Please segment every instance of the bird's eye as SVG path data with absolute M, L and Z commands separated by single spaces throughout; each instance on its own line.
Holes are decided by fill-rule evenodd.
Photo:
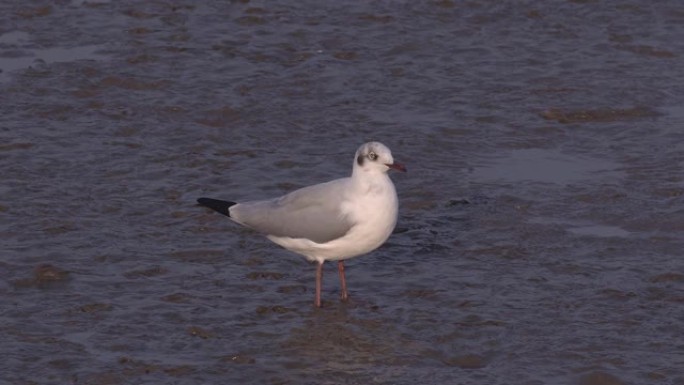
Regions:
M 369 159 L 374 161 L 375 160 L 379 157 L 378 156 L 376 153 L 372 152 L 371 151 L 368 155 L 368 157 Z

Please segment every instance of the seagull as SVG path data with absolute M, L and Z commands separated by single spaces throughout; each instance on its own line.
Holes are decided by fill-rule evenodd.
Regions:
M 286 249 L 303 256 L 311 262 L 317 262 L 315 306 L 321 307 L 322 268 L 325 261 L 337 261 L 341 287 L 341 300 L 346 301 L 349 296 L 347 291 L 344 266 L 344 260 L 371 252 L 383 244 L 394 230 L 398 215 L 398 199 L 395 188 L 387 173 L 391 169 L 406 172 L 406 168 L 394 160 L 389 148 L 379 142 L 369 142 L 360 146 L 355 154 L 351 176 L 299 189 L 277 198 L 239 203 L 209 198 L 198 198 L 198 203 L 227 216 L 235 222 L 263 234 L 270 240 Z

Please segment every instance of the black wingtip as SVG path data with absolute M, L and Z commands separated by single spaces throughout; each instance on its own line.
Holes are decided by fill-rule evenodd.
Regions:
M 202 205 L 210 208 L 220 213 L 230 217 L 229 208 L 237 203 L 236 202 L 226 201 L 209 198 L 200 198 L 196 201 Z

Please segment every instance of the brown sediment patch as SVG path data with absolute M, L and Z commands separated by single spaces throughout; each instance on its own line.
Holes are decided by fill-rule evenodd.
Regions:
M 48 227 L 42 230 L 47 234 L 52 235 L 58 235 L 74 231 L 77 229 L 76 225 L 70 222 L 66 222 L 64 223 L 55 225 L 55 226 Z
M 211 332 L 203 328 L 195 326 L 188 328 L 188 334 L 195 337 L 199 337 L 203 339 L 207 339 L 213 337 L 214 337 L 214 333 Z
M 357 17 L 361 20 L 380 23 L 387 23 L 393 21 L 394 21 L 394 17 L 393 17 L 389 15 L 378 15 L 368 14 L 364 14 Z
M 435 299 L 442 290 L 428 289 L 410 289 L 403 292 L 402 295 L 410 298 L 433 299 Z
M 134 35 L 142 35 L 151 33 L 152 31 L 151 29 L 143 27 L 135 27 L 127 30 L 128 33 Z
M 146 54 L 136 55 L 125 60 L 130 64 L 135 64 L 148 63 L 158 61 L 158 57 L 152 55 Z
M 173 252 L 169 255 L 173 258 L 185 262 L 204 262 L 217 261 L 223 258 L 225 253 L 223 251 L 213 250 L 190 250 L 186 251 L 181 251 Z
M 647 107 L 638 106 L 624 109 L 616 108 L 617 109 L 610 108 L 581 110 L 567 111 L 555 108 L 548 109 L 538 114 L 543 118 L 549 120 L 554 120 L 560 123 L 600 122 L 610 122 L 660 116 L 661 114 Z
M 166 302 L 177 303 L 183 303 L 188 302 L 191 298 L 191 296 L 185 293 L 175 293 L 164 296 L 161 299 Z
M 261 306 L 257 307 L 256 312 L 256 313 L 260 315 L 271 314 L 282 314 L 287 313 L 293 311 L 293 309 L 282 306 L 275 305 L 277 306 Z
M 169 366 L 164 368 L 163 371 L 168 375 L 174 377 L 179 377 L 186 376 L 193 373 L 197 371 L 195 367 L 188 365 L 180 365 L 176 366 Z
M 615 300 L 628 300 L 636 298 L 637 294 L 633 292 L 627 292 L 616 289 L 608 288 L 600 291 L 599 294 L 604 297 Z
M 140 132 L 140 128 L 139 127 L 129 126 L 122 126 L 124 127 L 119 127 L 113 134 L 113 136 L 118 137 L 125 137 L 125 138 L 137 136 Z
M 529 9 L 526 13 L 526 16 L 531 19 L 541 19 L 543 18 L 543 14 L 538 10 L 534 9 L 530 10 Z
M 593 372 L 582 377 L 579 382 L 580 385 L 622 385 L 626 383 L 614 376 L 605 372 L 597 371 L 598 372 Z
M 447 8 L 452 8 L 456 6 L 456 5 L 453 0 L 441 0 L 433 2 L 433 5 L 440 7 Z
M 124 11 L 123 14 L 130 17 L 138 19 L 150 19 L 158 16 L 158 15 L 137 10 L 133 9 L 131 9 Z
M 249 7 L 251 8 L 247 8 L 244 12 L 247 14 L 266 14 L 270 13 L 265 9 L 260 7 Z
M 146 82 L 131 78 L 120 77 L 116 76 L 108 76 L 101 81 L 100 84 L 105 87 L 115 87 L 124 89 L 140 91 L 149 90 L 157 90 L 165 88 L 171 82 L 164 80 L 157 81 L 151 82 Z
M 338 52 L 332 55 L 337 59 L 342 60 L 354 60 L 358 59 L 358 53 L 351 51 L 341 51 L 343 52 Z
M 220 362 L 224 363 L 247 364 L 254 364 L 256 361 L 256 359 L 248 355 L 242 354 L 230 354 L 232 355 L 227 355 L 220 358 Z
M 96 86 L 88 86 L 81 88 L 77 89 L 71 92 L 71 95 L 78 98 L 91 98 L 97 96 L 100 92 L 100 88 Z M 100 108 L 104 105 L 100 102 L 101 103 L 93 104 L 89 105 L 90 108 Z
M 607 189 L 598 193 L 586 194 L 577 194 L 574 198 L 579 202 L 593 204 L 602 204 L 618 202 L 628 197 L 624 192 Z
M 677 55 L 670 51 L 662 49 L 658 49 L 654 47 L 646 45 L 640 45 L 623 44 L 616 46 L 617 49 L 634 53 L 643 56 L 648 56 L 658 58 L 673 58 L 677 56 Z
M 466 354 L 458 356 L 452 358 L 444 359 L 444 363 L 450 366 L 454 366 L 458 367 L 462 369 L 479 369 L 485 367 L 487 364 L 487 360 L 483 356 L 476 354 Z
M 309 290 L 306 286 L 300 285 L 283 285 L 285 286 L 280 286 L 277 290 L 277 292 L 285 294 L 300 294 L 305 293 Z
M 431 199 L 422 199 L 418 200 L 407 202 L 403 204 L 404 208 L 408 210 L 429 210 L 433 209 L 437 207 L 437 202 Z
M 37 115 L 44 118 L 54 120 L 64 121 L 70 118 L 72 114 L 75 110 L 75 108 L 69 105 L 55 105 L 40 111 Z
M 168 273 L 168 269 L 160 266 L 156 266 L 146 269 L 138 270 L 134 270 L 124 273 L 124 276 L 127 278 L 132 279 L 144 277 L 150 277 L 162 275 Z
M 644 297 L 649 301 L 666 301 L 671 298 L 670 295 L 671 295 L 670 291 L 666 288 L 660 287 L 649 287 L 644 290 Z
M 39 283 L 52 282 L 59 281 L 63 281 L 67 279 L 69 274 L 68 272 L 48 264 L 44 264 L 37 267 L 34 272 L 34 279 Z
M 465 318 L 462 320 L 453 324 L 459 327 L 498 327 L 506 325 L 506 322 L 501 320 L 491 320 L 483 319 L 478 316 L 472 315 Z
M 471 202 L 464 198 L 460 198 L 462 199 L 453 199 L 449 200 L 446 204 L 446 207 L 449 207 L 467 205 Z
M 0 145 L 0 151 L 6 151 L 19 150 L 28 149 L 34 146 L 34 144 L 32 143 L 21 142 L 19 143 L 14 143 L 2 145 Z
M 684 274 L 676 273 L 663 273 L 665 274 L 660 274 L 652 277 L 648 280 L 653 283 L 672 282 L 684 282 Z
M 246 16 L 240 17 L 235 20 L 241 25 L 246 26 L 252 26 L 263 25 L 267 23 L 267 19 L 263 17 L 252 15 L 248 15 Z
M 286 159 L 285 160 L 281 160 L 274 163 L 275 166 L 282 169 L 291 169 L 297 167 L 301 167 L 301 163 Z
M 44 287 L 51 284 L 65 282 L 69 279 L 69 272 L 68 272 L 49 264 L 44 264 L 37 266 L 34 270 L 33 277 L 31 278 L 21 279 L 13 281 L 14 286 L 19 288 L 26 287 Z
M 29 7 L 22 8 L 16 11 L 15 14 L 20 17 L 27 19 L 30 19 L 36 17 L 40 17 L 50 15 L 52 12 L 52 7 L 48 5 L 47 6 Z
M 276 272 L 251 272 L 246 275 L 246 279 L 247 278 L 251 280 L 261 280 L 265 279 L 268 280 L 279 280 L 283 278 L 284 274 Z
M 684 195 L 684 188 L 674 187 L 664 187 L 660 188 L 655 188 L 652 193 L 660 197 L 669 198 L 675 198 Z
M 112 305 L 111 304 L 101 303 L 90 303 L 92 304 L 87 304 L 80 307 L 79 306 L 79 311 L 83 312 L 84 313 L 94 313 L 104 311 L 108 311 L 112 309 Z

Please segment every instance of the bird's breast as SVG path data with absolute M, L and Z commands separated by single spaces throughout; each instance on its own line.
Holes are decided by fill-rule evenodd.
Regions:
M 360 242 L 367 243 L 376 247 L 383 243 L 389 236 L 393 230 L 397 221 L 398 207 L 398 200 L 394 187 L 391 183 L 384 186 L 376 186 L 372 187 L 363 194 L 359 196 L 359 198 L 349 202 L 346 209 L 353 222 L 357 224 L 354 228 L 358 230 Z

